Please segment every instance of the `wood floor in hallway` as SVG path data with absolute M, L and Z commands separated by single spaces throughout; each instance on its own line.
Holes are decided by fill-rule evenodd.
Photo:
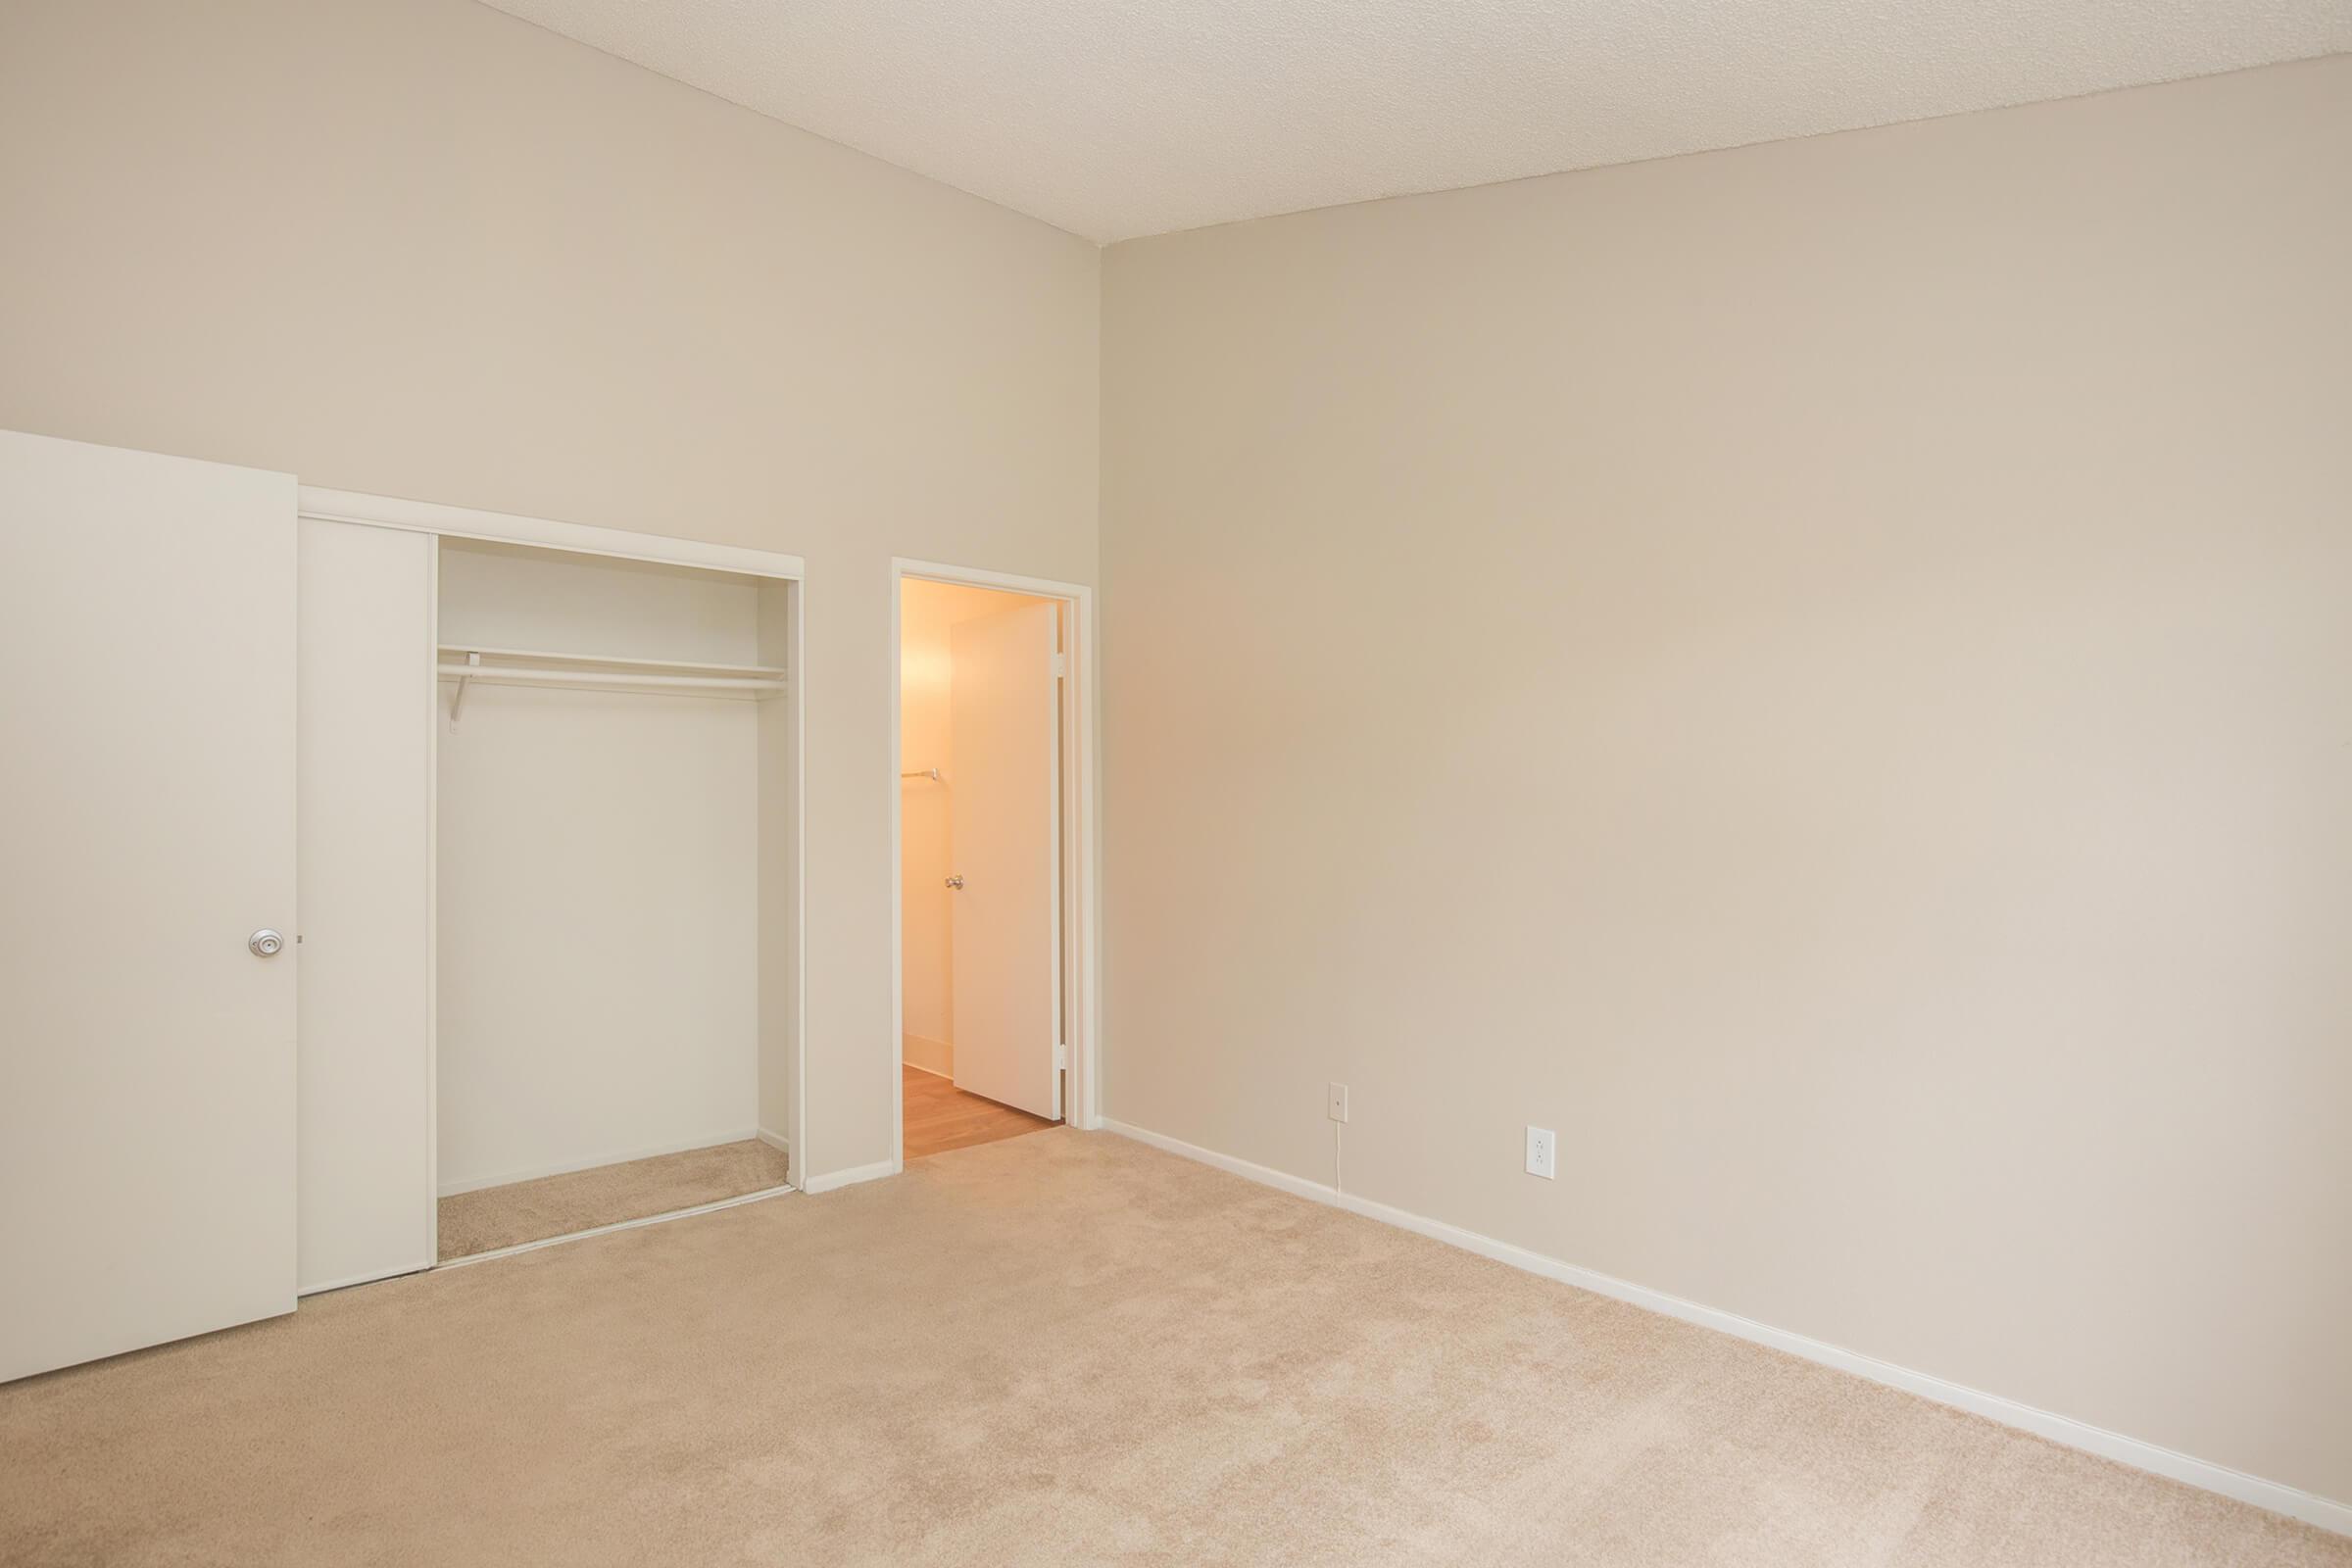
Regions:
M 903 1064 L 904 1157 L 908 1159 L 995 1142 L 1053 1127 L 1055 1123 L 956 1088 L 952 1080 Z

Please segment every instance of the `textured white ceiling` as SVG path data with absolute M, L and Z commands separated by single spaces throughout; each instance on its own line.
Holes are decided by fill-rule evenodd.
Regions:
M 2352 0 L 489 0 L 500 9 L 760 112 L 1101 242 L 1291 211 L 2047 99 L 2352 49 Z

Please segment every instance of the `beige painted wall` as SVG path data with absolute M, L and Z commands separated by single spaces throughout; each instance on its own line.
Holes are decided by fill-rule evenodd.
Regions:
M 908 578 L 902 585 L 900 684 L 903 772 L 940 767 L 946 782 L 912 779 L 902 782 L 902 956 L 904 1057 L 910 1064 L 949 1076 L 954 1072 L 953 897 L 944 880 L 953 870 L 952 791 L 955 786 L 952 714 L 953 628 L 967 619 L 1044 601 L 1004 591 Z
M 894 1078 L 889 961 L 889 558 L 895 554 L 1091 583 L 1096 567 L 1098 251 L 1085 242 L 570 43 L 466 0 L 227 0 L 10 1 L 0 23 L 0 426 L 290 471 L 318 484 L 794 552 L 807 558 L 810 1172 L 889 1159 Z
M 2143 91 L 1253 222 L 1114 247 L 1103 277 L 1108 1115 L 1304 1177 L 1333 1179 L 1325 1081 L 1349 1083 L 1348 1190 L 1637 1282 L 2341 1499 L 2352 1491 L 2352 58 Z M 1523 1124 L 1559 1130 L 1559 1180 L 1521 1173 Z

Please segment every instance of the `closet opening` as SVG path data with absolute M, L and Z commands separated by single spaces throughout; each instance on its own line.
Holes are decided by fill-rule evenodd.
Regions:
M 903 1162 L 1046 1130 L 1067 1119 L 1077 1121 L 1072 1041 L 1082 1037 L 1080 874 L 1084 856 L 1076 649 L 1081 604 L 1073 597 L 951 577 L 944 570 L 900 564 L 897 612 L 898 714 L 899 1159 Z
M 434 775 L 436 1258 L 444 1263 L 564 1236 L 784 1191 L 797 1174 L 789 1142 L 798 1060 L 798 706 L 793 695 L 797 583 L 785 579 L 506 543 L 443 537 L 438 550 Z

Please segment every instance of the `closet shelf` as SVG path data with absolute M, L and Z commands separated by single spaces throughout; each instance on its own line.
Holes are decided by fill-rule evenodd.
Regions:
M 462 709 L 466 686 L 472 684 L 567 687 L 609 691 L 757 699 L 788 688 L 789 671 L 780 667 L 478 646 L 443 644 L 438 647 L 438 678 L 459 684 L 451 714 L 454 721 Z
M 630 671 L 686 673 L 691 672 L 718 676 L 784 680 L 790 672 L 781 666 L 656 660 L 632 657 L 567 653 L 472 645 L 442 644 L 437 651 L 444 661 L 454 658 L 463 661 L 473 655 L 485 660 L 517 661 L 559 668 L 589 667 Z

